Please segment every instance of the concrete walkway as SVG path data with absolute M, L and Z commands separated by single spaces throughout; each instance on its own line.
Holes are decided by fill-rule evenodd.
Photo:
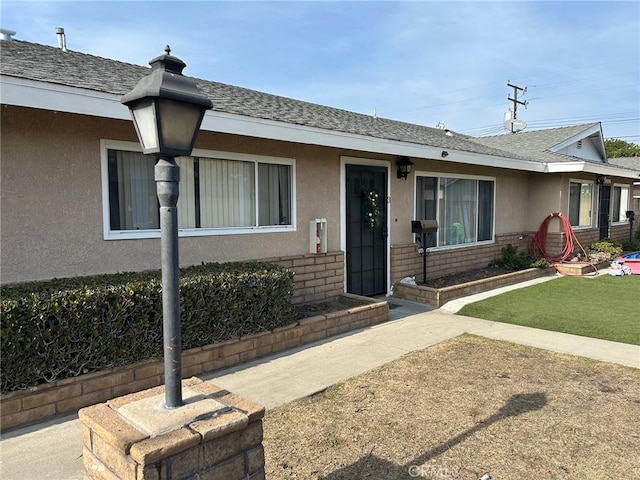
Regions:
M 556 278 L 548 277 L 454 301 L 439 309 L 391 298 L 390 321 L 385 323 L 268 357 L 208 376 L 204 379 L 271 408 L 320 391 L 334 384 L 394 360 L 413 351 L 421 350 L 464 333 L 472 334 L 633 367 L 640 368 L 640 347 L 631 345 L 459 316 L 452 314 L 466 303 L 509 290 Z M 0 444 L 0 478 L 7 480 L 78 480 L 83 478 L 81 428 L 75 415 L 14 431 L 4 435 Z

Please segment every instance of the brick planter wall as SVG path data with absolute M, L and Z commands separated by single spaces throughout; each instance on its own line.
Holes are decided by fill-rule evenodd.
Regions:
M 430 304 L 439 307 L 451 300 L 470 295 L 517 283 L 555 273 L 553 268 L 544 269 L 534 268 L 520 271 L 448 287 L 440 288 L 440 289 L 408 284 L 398 283 L 394 285 L 394 297 L 400 298 L 420 303 Z
M 163 384 L 163 364 L 160 358 L 36 386 L 30 389 L 3 394 L 0 400 L 1 429 L 4 430 L 26 425 L 56 416 L 75 412 L 80 408 L 130 393 L 154 387 Z M 358 299 L 368 304 L 329 314 L 307 318 L 287 326 L 237 339 L 184 351 L 182 357 L 182 374 L 184 378 L 207 373 L 236 365 L 257 358 L 327 338 L 342 333 L 387 321 L 389 309 L 387 302 L 348 294 L 343 296 Z

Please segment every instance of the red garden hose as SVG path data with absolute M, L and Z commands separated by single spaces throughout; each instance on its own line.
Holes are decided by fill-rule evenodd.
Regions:
M 590 264 L 594 270 L 593 274 L 597 274 L 597 268 L 595 264 L 589 261 L 588 254 L 575 235 L 568 218 L 560 212 L 551 213 L 551 214 L 544 219 L 532 240 L 531 249 L 531 255 L 535 258 L 543 258 L 558 270 L 555 264 L 564 262 L 576 252 L 581 253 L 582 257 L 586 263 Z M 558 217 L 562 224 L 565 235 L 565 243 L 564 247 L 559 255 L 551 255 L 546 251 L 547 235 L 549 223 L 553 217 Z

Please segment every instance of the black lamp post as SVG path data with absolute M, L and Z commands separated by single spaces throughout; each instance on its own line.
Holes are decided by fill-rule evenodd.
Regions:
M 151 73 L 141 79 L 133 90 L 122 97 L 121 102 L 129 107 L 144 154 L 157 154 L 158 158 L 154 171 L 160 210 L 163 313 L 164 364 L 165 384 L 165 407 L 170 409 L 182 406 L 181 371 L 181 336 L 179 302 L 179 270 L 177 204 L 179 193 L 180 171 L 174 157 L 191 154 L 205 111 L 213 106 L 211 100 L 200 92 L 194 82 L 181 75 L 186 64 L 176 57 L 170 55 L 170 47 L 166 46 L 165 54 L 155 58 L 149 62 L 152 67 Z

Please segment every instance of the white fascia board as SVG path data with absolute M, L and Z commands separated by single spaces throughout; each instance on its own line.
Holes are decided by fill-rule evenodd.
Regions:
M 202 130 L 298 143 L 316 145 L 392 155 L 399 155 L 427 159 L 440 159 L 443 148 L 402 141 L 379 138 L 276 121 L 223 112 L 207 111 L 202 124 Z M 131 120 L 128 108 L 120 103 L 121 96 L 97 91 L 3 75 L 0 75 L 0 103 L 19 106 L 123 120 Z M 503 157 L 446 149 L 449 153 L 446 162 L 538 172 L 544 172 L 544 164 L 537 162 L 520 160 Z
M 461 151 L 414 143 L 374 137 L 287 123 L 232 114 L 217 112 L 207 112 L 202 125 L 203 130 L 293 142 L 303 144 L 308 144 L 349 149 L 358 151 L 407 156 L 415 158 L 432 159 L 440 160 L 442 151 L 446 150 L 449 154 L 444 161 L 449 162 L 529 171 L 544 172 L 544 164 L 537 162 L 530 162 L 508 158 Z
M 0 103 L 2 104 L 79 114 L 118 119 L 131 119 L 128 108 L 120 103 L 121 96 L 92 90 L 24 79 L 4 75 L 0 75 Z
M 576 162 L 559 162 L 549 163 L 545 164 L 545 173 L 562 173 L 579 172 L 583 172 L 585 167 L 586 162 L 582 161 L 578 161 Z
M 540 162 L 522 160 L 505 157 L 487 155 L 462 151 L 451 150 L 439 148 L 439 153 L 443 150 L 448 150 L 449 154 L 444 161 L 458 163 L 507 169 L 534 172 L 544 172 L 544 164 Z M 438 159 L 439 155 L 435 157 L 430 157 Z
M 606 175 L 633 179 L 638 178 L 639 174 L 632 170 L 616 167 L 609 164 L 600 164 L 578 161 L 580 162 L 564 162 L 548 163 L 546 164 L 545 173 L 567 173 L 578 172 L 591 173 L 601 175 Z

